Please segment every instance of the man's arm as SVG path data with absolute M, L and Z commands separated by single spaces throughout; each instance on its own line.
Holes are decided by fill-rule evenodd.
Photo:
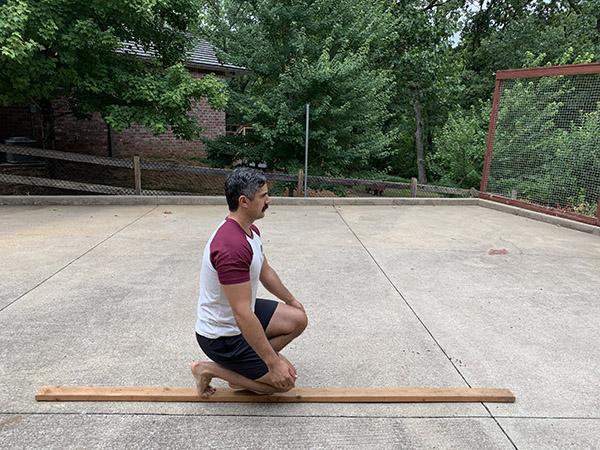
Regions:
M 280 357 L 271 346 L 267 338 L 259 320 L 251 309 L 252 293 L 250 281 L 242 283 L 222 286 L 230 304 L 236 321 L 245 339 L 267 366 L 271 375 L 271 381 L 275 387 L 283 389 L 290 389 L 294 387 L 294 383 L 297 376 L 294 368 L 285 359 Z
M 284 285 L 275 271 L 268 263 L 266 256 L 265 255 L 260 275 L 260 280 L 264 287 L 272 294 L 289 305 L 300 309 L 305 312 L 303 305 L 302 305 Z

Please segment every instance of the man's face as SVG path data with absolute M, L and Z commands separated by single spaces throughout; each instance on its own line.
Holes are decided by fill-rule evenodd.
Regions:
M 256 192 L 253 200 L 249 200 L 249 211 L 254 218 L 258 219 L 263 218 L 270 202 L 270 198 L 268 195 L 268 189 L 266 183 Z

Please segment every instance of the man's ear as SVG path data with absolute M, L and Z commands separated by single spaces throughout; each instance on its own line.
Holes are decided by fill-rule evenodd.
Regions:
M 238 205 L 242 207 L 247 208 L 248 207 L 249 199 L 244 195 L 240 195 L 240 196 L 238 199 Z

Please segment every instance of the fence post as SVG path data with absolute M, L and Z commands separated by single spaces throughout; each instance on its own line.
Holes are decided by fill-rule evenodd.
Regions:
M 141 195 L 141 175 L 140 160 L 139 155 L 134 155 L 134 168 L 135 190 L 135 195 Z
M 410 189 L 410 197 L 414 198 L 415 196 L 416 198 L 417 186 L 417 179 L 413 177 L 411 178 Z
M 600 196 L 599 194 L 597 209 L 596 213 L 597 225 L 599 225 L 600 227 Z
M 303 169 L 299 169 L 298 171 L 297 188 L 297 196 L 299 197 L 303 196 L 303 177 L 304 179 Z

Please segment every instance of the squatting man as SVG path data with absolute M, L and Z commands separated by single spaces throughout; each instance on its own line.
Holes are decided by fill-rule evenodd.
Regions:
M 258 170 L 243 167 L 231 173 L 225 183 L 225 192 L 230 213 L 211 236 L 204 250 L 200 278 L 200 289 L 195 330 L 198 344 L 212 362 L 194 362 L 191 366 L 199 396 L 208 397 L 215 393 L 215 388 L 209 384 L 214 377 L 227 381 L 232 389 L 245 389 L 260 394 L 288 391 L 294 387 L 298 376 L 294 366 L 279 352 L 294 339 L 301 334 L 307 325 L 307 316 L 303 306 L 284 285 L 275 271 L 269 264 L 262 248 L 260 233 L 254 222 L 264 216 L 270 202 L 265 176 Z M 256 298 L 259 281 L 272 294 L 283 302 Z

